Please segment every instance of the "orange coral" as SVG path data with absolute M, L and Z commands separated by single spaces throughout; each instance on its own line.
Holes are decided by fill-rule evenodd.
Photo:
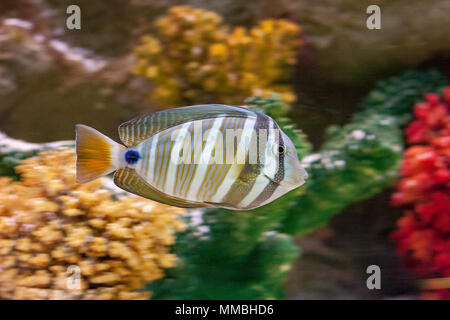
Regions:
M 254 95 L 266 96 L 271 92 L 280 92 L 284 101 L 291 102 L 296 99 L 291 87 L 279 84 L 288 79 L 290 73 L 288 67 L 296 63 L 297 50 L 301 43 L 299 36 L 301 30 L 299 26 L 286 20 L 265 20 L 249 30 L 243 27 L 237 27 L 232 30 L 221 24 L 223 18 L 212 12 L 187 6 L 177 6 L 169 9 L 168 15 L 162 17 L 156 23 L 157 35 L 143 37 L 141 44 L 136 48 L 137 63 L 134 73 L 146 77 L 158 86 L 150 94 L 151 99 L 158 103 L 176 106 L 197 103 L 215 103 L 240 104 L 248 97 Z
M 15 169 L 21 174 L 22 180 L 15 183 L 8 178 L 0 178 L 0 298 L 5 299 L 147 299 L 150 292 L 134 292 L 148 282 L 163 276 L 163 269 L 174 265 L 176 257 L 169 252 L 168 246 L 175 242 L 175 232 L 184 228 L 184 224 L 175 216 L 184 210 L 137 197 L 124 197 L 118 200 L 113 200 L 113 193 L 103 187 L 100 180 L 80 185 L 75 183 L 75 154 L 70 148 L 42 153 L 37 157 L 25 160 Z M 73 267 L 80 272 L 79 288 L 68 287 L 69 270 Z

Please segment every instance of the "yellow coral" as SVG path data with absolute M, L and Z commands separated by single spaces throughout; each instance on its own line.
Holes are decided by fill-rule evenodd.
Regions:
M 21 175 L 21 181 L 14 182 L 7 178 L 0 178 L 0 299 L 147 299 L 150 292 L 134 292 L 148 282 L 163 276 L 163 269 L 174 266 L 176 257 L 169 253 L 168 246 L 175 242 L 174 232 L 184 229 L 184 224 L 176 217 L 183 209 L 171 207 L 138 197 L 125 197 L 114 201 L 112 193 L 104 188 L 99 180 L 81 185 L 75 183 L 75 154 L 70 148 L 40 153 L 37 157 L 24 160 L 16 169 Z M 78 288 L 67 286 L 72 267 L 78 268 L 80 275 Z
M 286 102 L 293 102 L 296 98 L 290 86 L 276 85 L 287 80 L 290 74 L 288 67 L 296 63 L 297 50 L 301 44 L 299 37 L 301 30 L 299 26 L 286 20 L 265 20 L 249 30 L 243 27 L 229 28 L 222 25 L 222 17 L 212 12 L 187 6 L 176 6 L 169 9 L 168 14 L 157 20 L 156 24 L 157 32 L 156 36 L 145 36 L 135 51 L 137 63 L 133 73 L 144 76 L 157 85 L 148 97 L 163 106 L 177 106 L 198 103 L 216 103 L 241 104 L 244 99 L 258 92 L 265 96 L 274 91 L 278 91 Z

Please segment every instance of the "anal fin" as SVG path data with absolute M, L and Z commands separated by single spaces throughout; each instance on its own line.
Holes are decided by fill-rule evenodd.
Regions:
M 155 201 L 169 205 L 174 206 L 185 208 L 189 208 L 210 207 L 210 205 L 206 203 L 194 202 L 170 196 L 156 189 L 146 182 L 134 169 L 126 167 L 127 168 L 122 168 L 116 171 L 114 175 L 114 181 L 117 186 L 129 192 Z

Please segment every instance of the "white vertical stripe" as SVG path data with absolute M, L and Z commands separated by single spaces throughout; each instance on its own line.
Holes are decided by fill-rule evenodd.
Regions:
M 145 179 L 149 165 L 150 161 L 150 155 L 152 139 L 147 139 L 142 143 L 140 145 L 142 150 L 142 154 L 143 158 L 142 161 L 143 165 L 142 166 L 142 170 L 140 171 L 140 175 Z
M 174 195 L 178 196 L 181 194 L 183 182 L 191 165 L 192 159 L 191 161 L 192 156 L 193 144 L 195 143 L 194 138 L 192 134 L 194 124 L 192 121 L 190 124 L 188 140 L 187 138 L 183 143 L 183 155 L 182 162 L 177 170 L 178 174 L 178 178 L 175 185 Z
M 139 124 L 136 126 L 137 130 L 137 139 L 140 140 L 141 138 L 140 132 L 141 130 L 141 125 Z M 140 122 L 139 120 L 138 124 Z
M 251 148 L 251 142 L 252 136 L 254 132 L 254 128 L 256 123 L 256 119 L 252 118 L 245 120 L 244 128 L 243 128 L 241 137 L 239 138 L 239 142 L 237 146 L 237 150 L 235 150 L 236 154 L 235 158 L 238 164 L 245 164 L 247 158 L 247 154 L 249 151 L 250 146 Z
M 163 135 L 167 135 L 164 143 L 162 144 L 163 148 L 163 154 L 161 155 L 162 159 L 160 170 L 158 178 L 158 184 L 161 188 L 158 190 L 163 190 L 166 178 L 166 173 L 168 169 L 167 165 L 168 166 L 170 162 L 171 147 L 173 147 L 172 134 L 176 131 L 176 127 L 172 127 L 170 128 L 165 130 L 163 134 Z
M 128 124 L 126 127 L 126 144 L 129 145 L 130 140 L 129 136 L 130 137 L 129 131 L 130 127 Z
M 126 176 L 124 177 L 122 172 L 121 178 L 121 181 L 124 182 L 126 182 L 128 178 L 129 174 L 129 170 L 126 171 Z M 127 184 L 129 183 L 125 184 L 125 185 L 129 185 Z
M 199 163 L 186 197 L 187 200 L 201 201 L 201 199 L 197 199 L 196 196 L 201 186 L 206 174 L 208 168 L 211 164 L 210 163 L 212 150 L 213 150 L 217 140 L 217 137 L 220 132 L 220 128 L 224 118 L 216 118 L 213 123 L 210 130 L 208 130 L 206 135 L 203 140 L 207 142 L 204 148 L 200 152 Z
M 131 140 L 129 141 L 134 142 L 134 138 L 135 134 L 134 136 L 135 126 L 130 126 L 131 134 Z
M 192 154 L 192 158 L 190 160 L 188 164 L 186 164 L 183 173 L 185 177 L 181 186 L 179 193 L 180 197 L 184 199 L 190 187 L 192 180 L 192 176 L 196 170 L 198 165 L 194 163 L 198 162 L 198 156 L 201 151 L 202 147 L 202 130 L 204 123 L 207 123 L 206 120 L 197 120 L 192 123 L 193 127 L 192 129 L 193 139 L 191 150 Z M 212 120 L 210 123 L 213 124 Z
M 243 200 L 239 203 L 239 207 L 244 208 L 248 206 L 251 203 L 264 191 L 265 187 L 269 184 L 270 180 L 266 177 L 263 175 L 259 175 L 256 180 L 251 190 L 250 191 Z
M 240 172 L 240 170 L 238 170 L 238 166 L 234 164 L 230 164 L 231 168 L 228 171 L 217 191 L 212 198 L 210 202 L 216 203 L 220 203 L 223 199 L 226 194 L 227 194 L 231 187 L 239 176 Z
M 148 127 L 146 122 L 144 122 L 143 125 L 144 133 L 144 137 L 149 137 L 147 135 Z
M 218 203 L 222 202 L 223 198 L 227 194 L 234 183 L 239 176 L 240 172 L 238 169 L 241 165 L 236 164 L 236 155 L 233 156 L 235 160 L 222 182 L 220 186 L 214 196 L 212 197 L 211 202 Z M 255 126 L 256 122 L 256 118 L 247 118 L 245 121 L 243 130 L 242 131 L 242 136 L 251 136 Z M 236 152 L 238 150 L 233 150 Z M 240 128 L 235 128 L 238 129 Z
M 135 148 L 141 157 L 141 158 L 134 166 L 135 170 L 139 173 L 141 174 L 145 169 L 145 167 L 148 161 L 146 161 L 147 147 L 147 143 L 143 142 L 138 145 Z M 127 165 L 130 167 L 133 167 L 131 166 Z
M 179 165 L 181 165 L 181 160 L 179 156 L 182 147 L 186 136 L 189 132 L 190 123 L 185 123 L 179 128 L 177 128 L 171 138 L 174 143 L 173 147 L 172 145 L 171 159 L 168 159 L 167 167 L 169 166 L 167 171 L 166 182 L 162 191 L 172 195 L 174 195 L 174 184 L 179 182 L 175 181 L 176 177 L 176 172 Z
M 275 155 L 274 148 L 278 148 L 279 140 L 279 133 L 278 129 L 273 128 L 270 122 L 270 127 L 268 131 L 268 140 L 266 146 L 264 161 L 263 167 L 262 169 L 263 173 L 267 175 L 270 179 L 274 179 L 278 169 L 278 155 Z
M 156 151 L 157 145 L 159 138 L 159 132 L 152 137 L 152 142 L 150 150 L 150 155 L 148 161 L 147 169 L 145 173 L 145 180 L 153 185 L 154 185 L 154 169 L 157 161 L 156 156 Z

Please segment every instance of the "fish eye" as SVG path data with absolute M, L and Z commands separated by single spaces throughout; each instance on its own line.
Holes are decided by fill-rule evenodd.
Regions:
M 279 145 L 278 148 L 278 153 L 280 154 L 284 154 L 286 150 L 284 145 Z

